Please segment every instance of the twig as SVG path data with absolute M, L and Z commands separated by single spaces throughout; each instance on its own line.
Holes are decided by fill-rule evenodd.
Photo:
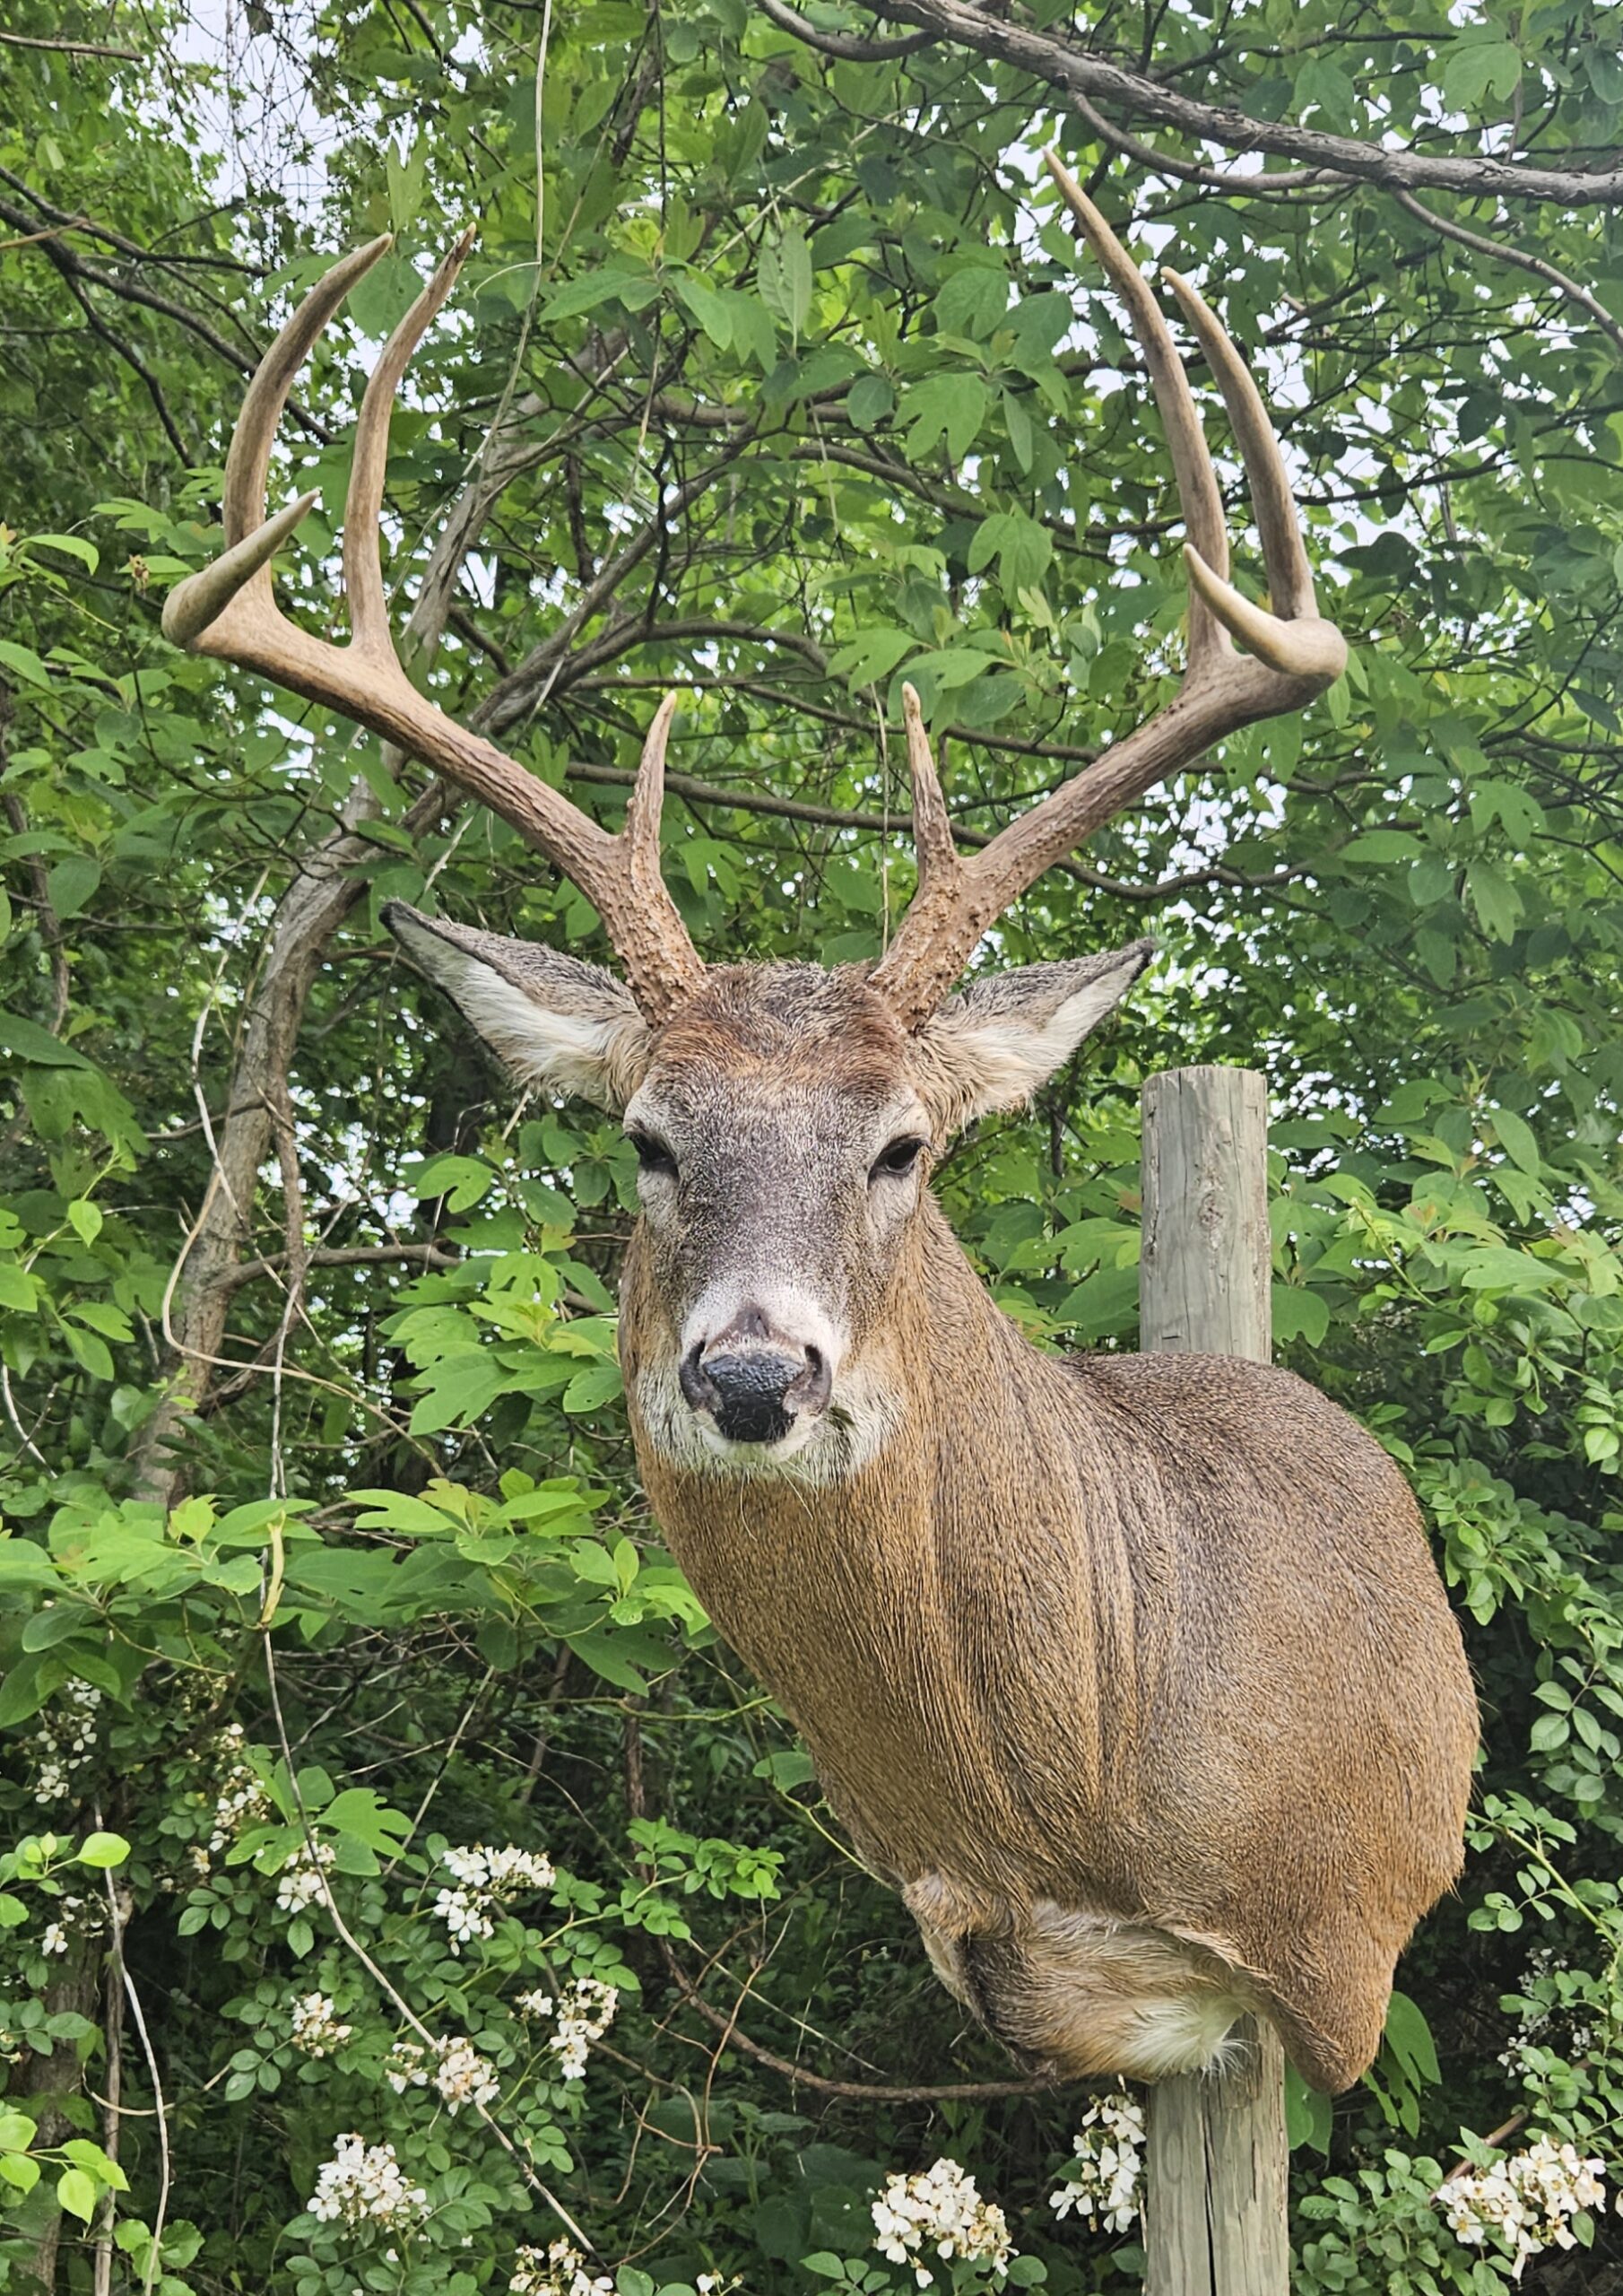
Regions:
M 1396 187 L 1391 194 L 1401 209 L 1437 234 L 1490 258 L 1515 266 L 1544 281 L 1587 314 L 1601 329 L 1619 351 L 1623 352 L 1623 326 L 1592 291 L 1541 257 L 1519 250 L 1436 213 L 1406 191 Z
M 116 45 L 64 39 L 28 36 L 0 30 L 0 43 L 27 49 L 48 51 L 135 62 L 143 61 L 140 51 Z
M 109 1869 L 103 1869 L 103 1878 L 113 1921 L 111 1959 L 120 1979 L 140 2040 L 154 2099 L 160 2149 L 160 2185 L 152 2229 L 152 2238 L 143 2272 L 142 2296 L 150 2296 L 161 2265 L 162 2241 L 171 2188 L 171 2161 L 165 2099 L 158 2065 L 141 2002 L 123 1953 L 124 1924 Z M 99 1831 L 101 1824 L 99 1806 L 95 1813 Z
M 938 43 L 936 34 L 924 31 L 890 39 L 865 39 L 855 36 L 820 30 L 782 0 L 757 0 L 757 4 L 770 21 L 819 52 L 838 59 L 868 62 L 885 61 L 905 57 Z

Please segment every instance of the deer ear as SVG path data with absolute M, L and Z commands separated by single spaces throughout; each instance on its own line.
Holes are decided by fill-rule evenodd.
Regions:
M 421 970 L 451 997 L 488 1045 L 521 1078 L 619 1112 L 635 1091 L 647 1068 L 651 1032 L 627 987 L 605 970 L 545 947 L 430 918 L 398 900 L 385 904 L 382 919 Z
M 943 1136 L 949 1135 L 977 1115 L 1020 1105 L 1065 1060 L 1088 1034 L 1115 1008 L 1156 952 L 1154 940 L 1144 939 L 1115 952 L 1060 962 L 1046 962 L 977 979 L 930 1019 L 914 1039 L 916 1083 Z

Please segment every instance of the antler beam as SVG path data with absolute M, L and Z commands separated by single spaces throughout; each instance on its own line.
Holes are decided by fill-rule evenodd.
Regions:
M 496 746 L 453 721 L 412 686 L 393 648 L 381 567 L 378 534 L 393 402 L 412 352 L 450 291 L 473 242 L 471 230 L 454 246 L 387 343 L 363 395 L 343 522 L 343 579 L 352 635 L 347 646 L 319 639 L 288 620 L 274 600 L 271 561 L 317 498 L 308 492 L 267 520 L 265 492 L 276 427 L 296 372 L 352 286 L 393 244 L 386 236 L 343 258 L 315 286 L 268 350 L 247 391 L 227 463 L 222 507 L 225 548 L 214 563 L 177 587 L 164 606 L 163 629 L 175 643 L 245 667 L 371 729 L 496 812 L 574 883 L 599 911 L 641 1011 L 655 1022 L 667 1017 L 700 983 L 705 970 L 660 874 L 659 828 L 666 743 L 678 697 L 668 694 L 650 726 L 622 833 L 614 837 Z
M 1173 700 L 1095 762 L 970 857 L 956 852 L 916 691 L 906 686 L 904 700 L 919 860 L 919 888 L 894 942 L 871 978 L 906 1026 L 916 1029 L 939 1004 L 985 931 L 1019 895 L 1096 829 L 1164 778 L 1248 724 L 1302 709 L 1341 674 L 1348 650 L 1340 631 L 1319 615 L 1289 476 L 1259 392 L 1229 338 L 1194 288 L 1174 272 L 1165 272 L 1220 388 L 1247 473 L 1269 584 L 1271 611 L 1251 604 L 1228 579 L 1228 542 L 1217 480 L 1184 366 L 1149 285 L 1101 214 L 1051 151 L 1044 161 L 1083 235 L 1124 302 L 1144 355 L 1167 439 L 1187 535 L 1184 552 L 1191 582 L 1186 673 Z

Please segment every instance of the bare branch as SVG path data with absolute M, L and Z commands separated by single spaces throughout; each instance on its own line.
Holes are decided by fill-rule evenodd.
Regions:
M 1519 268 L 1548 283 L 1598 325 L 1619 351 L 1623 352 L 1623 326 L 1590 290 L 1541 257 L 1506 244 L 1440 216 L 1402 189 L 1393 189 L 1393 196 L 1403 211 L 1440 236 L 1488 257 Z

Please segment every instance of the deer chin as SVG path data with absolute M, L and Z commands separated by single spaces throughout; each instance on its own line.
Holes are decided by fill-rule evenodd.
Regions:
M 804 1485 L 838 1483 L 855 1474 L 881 1451 L 902 1422 L 902 1403 L 879 1374 L 860 1365 L 843 1366 L 825 1409 L 796 1419 L 781 1439 L 768 1443 L 734 1441 L 721 1434 L 708 1413 L 693 1410 L 681 1390 L 675 1363 L 639 1370 L 633 1383 L 637 1432 L 667 1464 L 689 1474 L 726 1481 L 776 1479 Z

